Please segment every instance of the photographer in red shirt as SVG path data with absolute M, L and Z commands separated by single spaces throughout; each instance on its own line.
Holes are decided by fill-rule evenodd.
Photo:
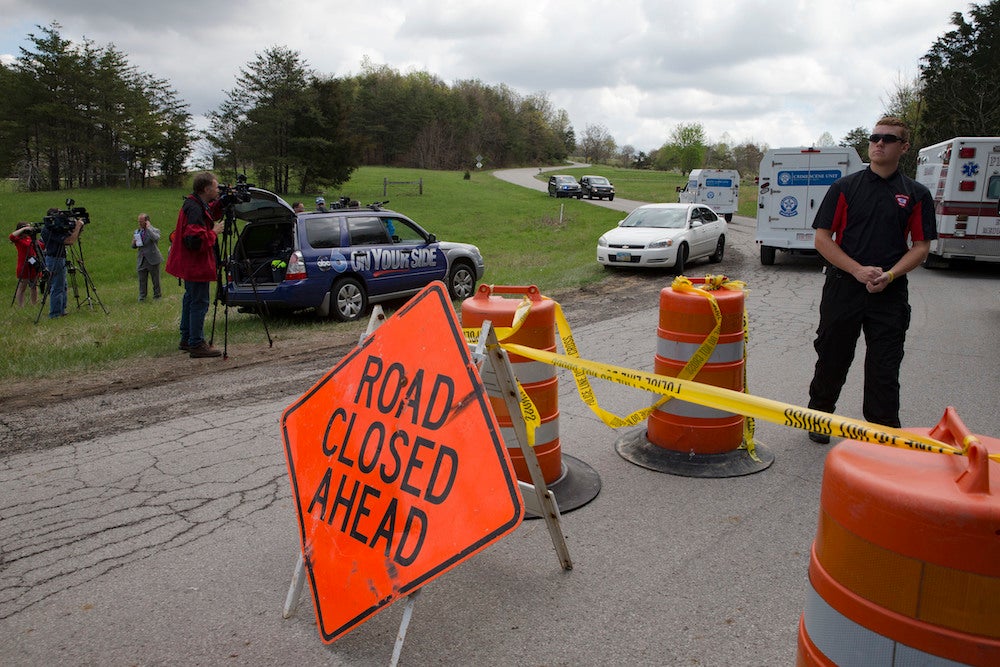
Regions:
M 209 345 L 204 339 L 204 321 L 208 311 L 210 296 L 210 285 L 216 278 L 216 254 L 215 247 L 217 235 L 224 230 L 223 207 L 219 199 L 219 188 L 217 178 L 211 172 L 200 172 L 194 177 L 193 194 L 186 197 L 180 210 L 166 267 L 168 273 L 184 281 L 184 292 L 180 321 L 180 350 L 187 351 L 192 358 L 218 357 L 222 355 L 221 351 Z

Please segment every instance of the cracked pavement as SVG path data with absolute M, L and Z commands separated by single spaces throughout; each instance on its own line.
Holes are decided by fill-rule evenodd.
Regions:
M 403 606 L 385 610 L 332 645 L 320 643 L 306 589 L 295 617 L 282 619 L 281 609 L 298 553 L 298 533 L 278 426 L 281 412 L 338 360 L 358 334 L 269 362 L 236 363 L 193 393 L 188 377 L 167 378 L 157 386 L 126 379 L 112 387 L 62 399 L 67 416 L 89 415 L 86 428 L 53 435 L 40 423 L 19 423 L 7 405 L 0 412 L 0 652 L 4 664 L 310 664 L 361 665 L 388 664 Z M 618 434 L 597 421 L 560 370 L 561 447 L 600 473 L 602 490 L 592 502 L 561 517 L 575 569 L 561 571 L 543 522 L 527 521 L 512 534 L 422 589 L 400 664 L 557 665 L 610 664 L 788 664 L 794 660 L 797 624 L 805 599 L 805 572 L 814 535 L 825 448 L 809 444 L 803 432 L 758 421 L 758 437 L 776 453 L 769 470 L 739 478 L 700 480 L 652 472 L 625 462 L 613 449 Z M 1000 324 L 999 271 L 987 266 L 943 271 L 918 270 L 911 283 L 913 319 L 903 365 L 904 425 L 931 426 L 951 404 L 975 433 L 1000 437 L 1000 411 L 996 410 L 1000 358 L 991 342 Z M 746 282 L 750 332 L 747 372 L 750 392 L 801 406 L 811 372 L 820 283 L 816 259 L 781 257 L 773 268 L 758 265 L 751 221 L 737 219 L 723 265 L 695 264 L 688 276 L 721 271 Z M 558 296 L 584 357 L 651 371 L 660 291 L 673 276 L 622 272 L 598 288 Z M 650 400 L 615 385 L 594 385 L 601 406 L 622 415 Z M 859 417 L 861 346 L 839 413 Z M 215 400 L 217 381 L 247 390 L 243 401 Z

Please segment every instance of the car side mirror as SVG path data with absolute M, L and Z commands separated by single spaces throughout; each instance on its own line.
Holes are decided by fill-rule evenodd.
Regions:
M 676 188 L 676 192 L 678 192 L 678 193 L 683 191 L 683 187 L 681 186 L 677 186 Z
M 436 235 L 430 232 L 427 238 L 427 243 L 429 244 L 437 242 Z

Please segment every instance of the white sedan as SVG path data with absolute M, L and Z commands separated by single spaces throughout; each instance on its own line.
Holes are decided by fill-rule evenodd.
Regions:
M 613 229 L 603 234 L 597 243 L 597 261 L 606 267 L 649 268 L 668 267 L 679 273 L 683 272 L 689 261 L 706 257 L 713 263 L 721 262 L 724 256 L 727 222 L 708 207 L 696 204 L 664 203 L 643 205 L 635 209 Z

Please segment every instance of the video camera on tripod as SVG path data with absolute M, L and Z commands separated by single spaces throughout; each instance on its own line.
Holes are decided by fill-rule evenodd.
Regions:
M 219 184 L 219 198 L 223 206 L 228 208 L 242 202 L 244 203 L 251 201 L 250 187 L 255 187 L 251 184 L 247 183 L 247 178 L 245 174 L 239 174 L 237 177 L 237 183 L 233 186 L 226 184 Z
M 66 200 L 66 209 L 51 212 L 43 218 L 43 224 L 50 232 L 67 234 L 72 232 L 75 227 L 75 222 L 80 219 L 85 225 L 90 223 L 90 217 L 85 207 L 75 207 L 75 202 L 71 197 Z

